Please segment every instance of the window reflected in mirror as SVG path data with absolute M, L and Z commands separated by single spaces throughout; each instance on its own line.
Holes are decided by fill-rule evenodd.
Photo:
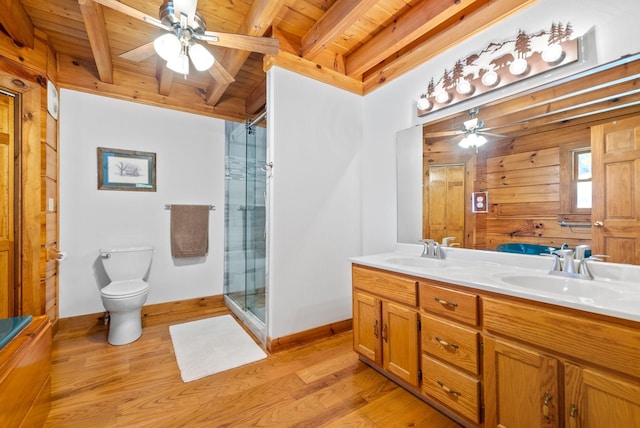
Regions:
M 573 197 L 573 204 L 576 210 L 581 210 L 585 209 L 590 210 L 592 207 L 592 179 L 591 156 L 591 152 L 589 148 L 577 150 L 573 151 L 573 187 L 575 190 Z

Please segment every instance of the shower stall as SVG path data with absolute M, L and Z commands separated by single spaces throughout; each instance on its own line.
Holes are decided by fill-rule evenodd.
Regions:
M 267 149 L 266 142 L 265 113 L 253 121 L 248 121 L 244 124 L 226 121 L 225 126 L 225 244 L 224 291 L 225 303 L 243 322 L 264 345 L 266 338 L 265 327 L 267 311 L 266 298 L 267 273 L 266 268 L 266 227 L 267 175 L 269 168 L 266 162 Z

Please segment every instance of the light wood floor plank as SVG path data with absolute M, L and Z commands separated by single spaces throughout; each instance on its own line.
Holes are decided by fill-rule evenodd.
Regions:
M 70 428 L 79 427 L 105 428 L 120 427 L 397 427 L 454 428 L 458 425 L 361 362 L 352 350 L 352 333 L 345 333 L 301 347 L 270 355 L 266 359 L 187 383 L 182 383 L 166 322 L 143 327 L 143 336 L 131 345 L 113 346 L 107 344 L 107 328 L 102 326 L 58 332 L 54 339 L 52 357 L 52 407 L 45 426 Z M 197 318 L 176 321 L 180 324 Z

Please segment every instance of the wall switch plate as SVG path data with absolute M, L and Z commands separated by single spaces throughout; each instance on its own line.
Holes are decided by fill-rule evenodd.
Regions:
M 472 212 L 477 213 L 484 213 L 488 212 L 488 192 L 472 192 Z
M 48 198 L 48 204 L 47 211 L 51 212 L 55 211 L 55 202 L 53 198 Z

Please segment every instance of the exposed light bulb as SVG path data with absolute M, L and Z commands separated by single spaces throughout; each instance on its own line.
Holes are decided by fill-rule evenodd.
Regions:
M 429 110 L 432 106 L 430 101 L 425 97 L 421 97 L 417 102 L 417 108 L 421 110 Z
M 462 79 L 457 83 L 456 87 L 456 91 L 461 95 L 470 95 L 474 90 L 475 89 L 468 80 L 464 79 Z
M 489 70 L 484 73 L 482 77 L 482 84 L 488 87 L 492 87 L 498 84 L 500 80 L 500 78 L 497 73 L 493 70 Z
M 437 93 L 435 98 L 437 102 L 442 104 L 445 103 L 449 102 L 451 98 L 450 94 L 446 91 L 443 90 Z
M 203 46 L 199 44 L 194 44 L 189 47 L 188 53 L 195 68 L 199 71 L 203 71 L 208 69 L 214 64 L 215 60 L 214 56 Z
M 528 71 L 529 67 L 527 61 L 523 58 L 518 58 L 511 63 L 509 67 L 509 70 L 512 75 L 517 76 L 523 75 Z
M 153 45 L 155 50 L 160 57 L 166 61 L 168 61 L 180 55 L 181 49 L 181 42 L 175 34 L 171 33 L 167 33 L 159 37 L 154 40 Z

